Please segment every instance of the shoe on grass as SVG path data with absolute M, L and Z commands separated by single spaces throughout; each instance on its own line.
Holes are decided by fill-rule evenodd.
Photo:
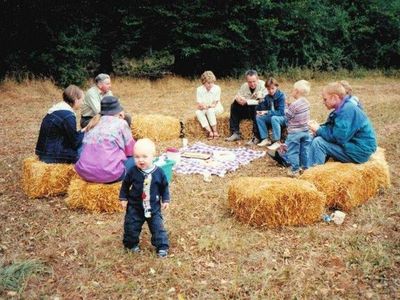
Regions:
M 129 249 L 126 250 L 132 253 L 140 253 L 140 251 L 141 251 L 139 246 L 137 245 Z
M 263 147 L 271 144 L 271 141 L 267 138 L 265 139 L 263 139 L 260 143 L 256 144 L 261 147 Z
M 293 171 L 290 169 L 289 168 L 287 175 L 292 178 L 296 178 L 300 176 L 300 172 L 299 170 Z
M 278 141 L 276 142 L 275 142 L 271 145 L 267 147 L 269 150 L 275 151 L 279 149 L 281 145 L 282 144 Z
M 253 136 L 246 144 L 247 146 L 251 146 L 256 145 L 261 141 L 259 139 Z
M 168 250 L 160 249 L 162 250 L 158 250 L 157 255 L 159 258 L 164 258 L 168 256 Z
M 231 142 L 236 141 L 241 139 L 241 138 L 240 134 L 236 133 L 233 133 L 230 137 L 225 139 L 227 141 Z

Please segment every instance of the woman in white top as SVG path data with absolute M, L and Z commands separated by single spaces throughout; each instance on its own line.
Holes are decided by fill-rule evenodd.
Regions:
M 219 135 L 217 130 L 217 126 L 216 115 L 217 115 L 223 112 L 223 107 L 220 101 L 221 91 L 220 87 L 215 84 L 216 78 L 212 71 L 205 71 L 201 76 L 202 85 L 197 88 L 197 106 L 196 115 L 202 127 L 207 131 L 209 139 L 217 138 Z

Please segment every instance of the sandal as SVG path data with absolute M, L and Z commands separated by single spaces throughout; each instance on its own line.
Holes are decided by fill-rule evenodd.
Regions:
M 208 140 L 212 140 L 214 138 L 214 134 L 211 130 L 209 133 L 208 131 Z

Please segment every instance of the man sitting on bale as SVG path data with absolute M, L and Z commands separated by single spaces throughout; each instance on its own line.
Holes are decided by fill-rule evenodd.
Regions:
M 111 79 L 109 75 L 101 73 L 95 77 L 95 85 L 90 88 L 86 93 L 81 109 L 81 120 L 80 124 L 82 128 L 86 127 L 91 119 L 100 112 L 101 106 L 101 100 L 106 96 L 113 96 L 111 89 Z M 125 112 L 125 119 L 130 127 L 131 124 L 131 116 Z
M 255 108 L 266 95 L 265 82 L 259 79 L 256 70 L 249 70 L 245 73 L 246 81 L 248 81 L 241 86 L 231 106 L 230 113 L 230 130 L 232 134 L 229 138 L 225 139 L 228 141 L 236 141 L 241 139 L 240 130 L 240 121 L 244 119 L 249 119 L 253 121 L 253 138 L 246 144 L 251 145 L 255 145 L 260 143 L 258 129 L 256 123 L 256 115 Z
M 361 108 L 350 101 L 350 96 L 347 95 L 343 85 L 338 82 L 334 82 L 327 85 L 323 90 L 322 96 L 325 106 L 329 109 L 334 109 L 329 115 L 327 122 L 321 125 L 314 121 L 309 121 L 309 127 L 311 131 L 315 136 L 311 144 L 309 152 L 309 165 L 310 167 L 324 163 L 330 157 L 337 161 L 343 162 L 362 163 L 366 162 L 369 158 L 371 154 L 375 152 L 377 147 L 376 136 L 372 125 L 365 113 Z

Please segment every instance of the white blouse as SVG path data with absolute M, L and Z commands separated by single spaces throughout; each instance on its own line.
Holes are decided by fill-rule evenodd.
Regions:
M 214 84 L 210 90 L 208 92 L 204 85 L 199 86 L 197 89 L 196 98 L 197 96 L 197 103 L 203 103 L 201 104 L 211 105 L 213 101 L 217 101 L 220 103 L 221 92 L 221 88 L 217 85 Z

